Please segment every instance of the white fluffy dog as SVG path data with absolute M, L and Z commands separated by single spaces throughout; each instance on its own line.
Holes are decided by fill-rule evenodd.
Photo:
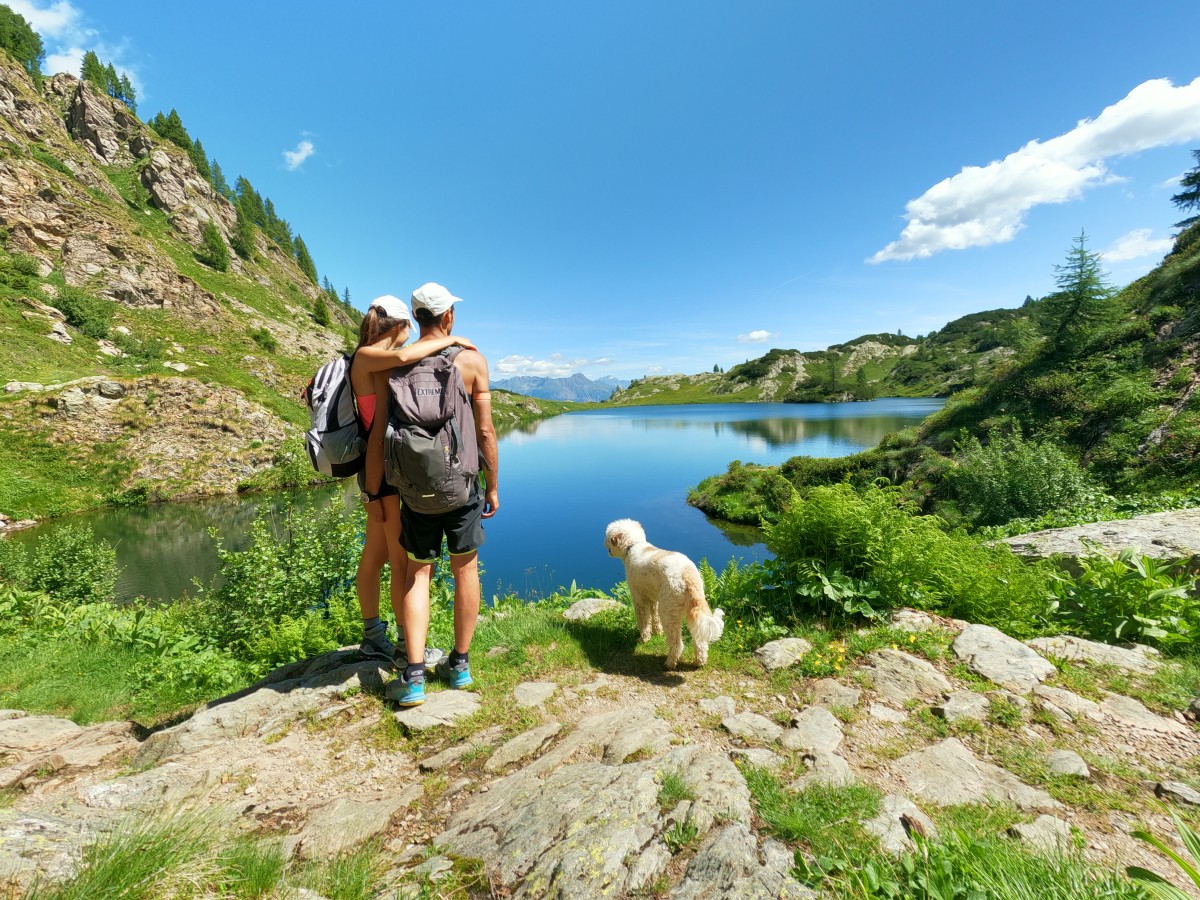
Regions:
M 682 622 L 685 617 L 695 645 L 696 665 L 706 664 L 709 645 L 723 634 L 724 614 L 722 610 L 711 611 L 705 597 L 703 581 L 694 563 L 684 554 L 657 548 L 647 542 L 643 528 L 636 520 L 622 519 L 611 523 L 606 529 L 605 542 L 610 555 L 623 560 L 639 626 L 641 641 L 646 641 L 655 633 L 665 633 L 668 644 L 667 669 L 674 670 L 683 652 Z

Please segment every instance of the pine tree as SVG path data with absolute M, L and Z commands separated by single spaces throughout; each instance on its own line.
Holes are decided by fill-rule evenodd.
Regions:
M 192 147 L 192 141 L 176 110 L 173 108 L 166 117 L 160 112 L 148 123 L 153 130 L 162 137 L 182 148 L 189 151 Z
M 343 292 L 342 298 L 342 302 L 346 309 L 349 310 L 352 308 L 351 301 L 351 296 L 348 287 L 346 287 Z
M 236 200 L 236 196 L 229 186 L 217 161 L 214 158 L 211 162 L 211 182 L 216 192 L 232 202 Z
M 120 93 L 118 98 L 133 112 L 136 114 L 137 105 L 136 102 L 136 92 L 127 74 L 123 73 L 120 78 L 119 87 Z
M 1180 184 L 1183 189 L 1171 198 L 1173 203 L 1182 211 L 1195 210 L 1199 213 L 1174 224 L 1177 228 L 1186 229 L 1200 221 L 1200 149 L 1191 151 L 1197 165 L 1181 178 Z
M 0 5 L 0 47 L 8 52 L 26 71 L 38 86 L 41 82 L 41 65 L 46 57 L 41 38 L 21 15 L 4 5 Z
M 1046 298 L 1043 308 L 1048 319 L 1051 343 L 1056 352 L 1067 350 L 1069 345 L 1078 346 L 1086 335 L 1111 317 L 1113 290 L 1106 280 L 1100 265 L 1099 255 L 1088 250 L 1086 232 L 1081 232 L 1068 252 L 1065 265 L 1054 265 L 1056 284 L 1060 290 Z
M 213 177 L 210 165 L 205 151 L 202 144 L 199 140 L 195 140 L 189 150 L 189 155 L 199 174 L 207 181 L 211 183 Z
M 104 67 L 96 53 L 89 50 L 83 56 L 80 78 L 101 90 L 106 90 L 104 74 Z
M 303 239 L 299 236 L 295 237 L 295 252 L 297 261 L 301 270 L 310 281 L 315 285 L 318 283 L 318 275 L 316 267 Z
M 203 249 L 199 256 L 202 262 L 219 271 L 225 271 L 229 268 L 230 256 L 224 240 L 212 219 L 206 222 L 202 232 Z
M 254 224 L 246 209 L 244 195 L 235 201 L 236 221 L 230 242 L 235 252 L 244 259 L 252 260 L 254 256 L 255 234 Z
M 322 294 L 317 296 L 314 306 L 313 313 L 314 321 L 318 324 L 324 327 L 328 327 L 331 322 L 329 311 L 325 299 L 325 295 Z

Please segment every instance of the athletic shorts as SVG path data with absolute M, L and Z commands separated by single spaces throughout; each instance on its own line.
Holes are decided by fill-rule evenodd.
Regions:
M 374 496 L 381 498 L 391 496 L 398 496 L 399 491 L 382 477 L 378 493 Z M 366 478 L 365 470 L 357 473 L 357 481 L 360 491 L 366 491 L 365 482 Z
M 476 480 L 467 504 L 458 509 L 435 515 L 424 514 L 413 511 L 404 503 L 401 509 L 401 543 L 410 558 L 421 563 L 432 562 L 440 556 L 443 535 L 446 539 L 450 555 L 465 555 L 478 550 L 485 538 L 482 521 L 485 498 Z

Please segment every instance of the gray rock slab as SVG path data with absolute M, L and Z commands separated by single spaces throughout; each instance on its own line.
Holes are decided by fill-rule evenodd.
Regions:
M 808 770 L 791 784 L 791 790 L 799 791 L 816 784 L 836 787 L 848 785 L 853 782 L 853 774 L 846 760 L 840 756 L 830 752 L 808 751 L 802 759 Z
M 577 622 L 586 620 L 605 610 L 622 608 L 620 603 L 610 598 L 585 598 L 574 603 L 563 613 L 563 617 L 569 621 Z
M 928 661 L 898 650 L 880 649 L 866 656 L 861 669 L 877 693 L 884 698 L 903 703 L 913 699 L 925 699 L 938 697 L 952 689 L 949 681 Z
M 553 722 L 527 731 L 502 745 L 486 762 L 484 767 L 487 772 L 498 772 L 511 765 L 541 752 L 562 729 L 561 723 Z
M 670 895 L 675 900 L 762 900 L 766 898 L 815 898 L 817 894 L 794 880 L 790 873 L 795 864 L 792 851 L 774 841 L 767 841 L 760 852 L 753 833 L 742 823 L 728 825 L 704 842 L 690 862 L 679 885 Z
M 24 718 L 28 716 L 28 711 L 17 709 L 0 709 L 0 721 L 8 721 L 13 719 Z
M 1053 529 L 1013 536 L 1003 540 L 1018 554 L 1029 558 L 1042 559 L 1057 555 L 1069 563 L 1081 556 L 1094 555 L 1096 545 L 1105 553 L 1115 555 L 1126 548 L 1135 548 L 1139 553 L 1161 560 L 1191 559 L 1200 549 L 1200 509 L 1188 509 L 1143 515 L 1128 519 L 1099 522 L 1065 528 Z
M 1046 758 L 1047 769 L 1051 774 L 1090 778 L 1090 771 L 1086 763 L 1080 755 L 1070 750 L 1060 749 L 1049 753 Z
M 879 703 L 872 703 L 868 709 L 868 714 L 875 719 L 890 724 L 903 724 L 907 722 L 909 717 L 907 713 L 900 711 Z
M 170 762 L 135 774 L 119 777 L 84 787 L 75 796 L 87 808 L 101 810 L 122 810 L 155 813 L 178 806 L 203 795 L 214 782 L 218 773 L 196 768 L 181 762 Z
M 986 696 L 970 691 L 958 691 L 950 694 L 945 701 L 931 708 L 933 713 L 951 723 L 966 720 L 981 721 L 986 718 L 990 706 L 990 702 Z
M 1158 798 L 1171 801 L 1180 805 L 1191 807 L 1200 807 L 1200 792 L 1186 784 L 1180 782 L 1169 781 L 1156 784 L 1154 791 Z
M 450 725 L 477 713 L 481 705 L 478 695 L 471 692 L 456 690 L 448 690 L 428 694 L 424 703 L 420 706 L 399 709 L 394 715 L 395 720 L 410 731 L 421 731 Z
M 0 752 L 22 754 L 57 748 L 60 744 L 82 733 L 83 728 L 70 720 L 51 716 L 24 716 L 0 720 Z
M 360 846 L 383 832 L 389 825 L 394 815 L 423 794 L 421 785 L 410 785 L 406 790 L 395 796 L 378 798 L 376 794 L 369 797 L 342 796 L 310 812 L 306 824 L 300 833 L 284 840 L 283 848 L 286 856 L 295 856 L 302 859 L 330 859 Z
M 1100 704 L 1101 712 L 1119 725 L 1131 729 L 1169 735 L 1186 735 L 1191 733 L 1191 729 L 1183 723 L 1153 713 L 1137 700 L 1123 695 L 1109 693 Z
M 440 771 L 453 765 L 469 753 L 492 744 L 503 734 L 503 726 L 492 726 L 465 739 L 418 763 L 420 770 L 425 772 Z
M 893 629 L 908 632 L 926 632 L 942 627 L 942 621 L 937 617 L 925 612 L 906 608 L 893 611 L 889 621 L 889 626 Z
M 784 761 L 783 757 L 766 748 L 734 748 L 729 751 L 731 759 L 757 768 L 774 769 L 782 765 Z
M 768 672 L 792 666 L 811 650 L 812 646 L 808 641 L 798 638 L 782 638 L 765 644 L 754 651 L 754 657 Z
M 792 727 L 783 731 L 777 739 L 779 744 L 788 750 L 812 750 L 826 752 L 834 752 L 841 744 L 844 738 L 841 724 L 836 717 L 825 708 L 818 706 L 811 706 L 801 711 L 792 719 Z
M 812 685 L 812 703 L 826 708 L 833 707 L 853 708 L 857 706 L 863 693 L 859 688 L 841 683 L 833 679 L 825 678 L 819 680 Z
M 573 731 L 557 743 L 551 750 L 527 764 L 522 771 L 541 774 L 560 767 L 580 752 L 597 750 L 604 765 L 619 765 L 635 753 L 661 754 L 671 745 L 674 735 L 669 725 L 657 716 L 654 708 L 643 704 L 632 704 L 625 707 L 587 717 L 579 722 Z
M 698 701 L 697 706 L 701 711 L 710 715 L 716 715 L 723 718 L 734 715 L 736 711 L 735 701 L 729 696 L 722 695 L 715 698 L 705 698 Z
M 1033 695 L 1038 706 L 1060 719 L 1067 720 L 1078 718 L 1085 718 L 1100 722 L 1104 717 L 1099 704 L 1064 689 L 1042 684 L 1033 688 Z
M 774 742 L 783 732 L 783 728 L 774 722 L 759 714 L 750 712 L 746 712 L 725 717 L 722 721 L 722 727 L 735 736 L 764 743 Z
M 527 682 L 517 685 L 514 691 L 514 697 L 518 706 L 525 708 L 530 708 L 542 705 L 558 690 L 558 684 L 551 682 Z
M 976 803 L 989 799 L 999 802 L 1011 802 L 1023 809 L 1038 810 L 1053 810 L 1060 806 L 1049 794 L 1025 784 L 1008 771 L 979 759 L 957 739 L 950 738 L 929 748 L 909 754 L 896 761 L 891 767 L 893 772 L 903 778 L 912 793 L 921 800 L 941 806 Z
M 915 827 L 920 828 L 925 836 L 932 840 L 937 840 L 938 833 L 933 822 L 908 798 L 898 795 L 887 795 L 881 800 L 879 816 L 861 823 L 867 832 L 876 835 L 879 839 L 881 849 L 889 853 L 897 854 L 913 849 L 914 844 L 909 834 L 909 829 Z
M 1104 644 L 1069 635 L 1038 638 L 1026 642 L 1030 647 L 1043 654 L 1072 662 L 1086 663 L 1098 665 L 1110 665 L 1132 673 L 1151 674 L 1160 666 L 1161 662 L 1143 650 Z
M 27 887 L 36 880 L 42 886 L 67 880 L 75 874 L 82 859 L 82 850 L 94 841 L 95 835 L 88 825 L 41 813 L 22 812 L 12 809 L 0 809 L 0 879 L 10 880 L 22 887 Z
M 255 685 L 202 707 L 185 722 L 151 735 L 141 745 L 133 761 L 135 767 L 149 766 L 233 739 L 253 735 L 266 737 L 278 732 L 303 715 L 320 709 L 354 690 L 380 692 L 385 671 L 383 663 L 357 660 L 357 653 L 336 651 L 313 659 L 300 661 L 280 668 Z
M 456 811 L 434 843 L 458 855 L 490 860 L 490 870 L 516 898 L 588 898 L 623 895 L 632 890 L 633 869 L 628 864 L 656 841 L 663 825 L 658 804 L 661 771 L 678 771 L 695 797 L 690 815 L 702 835 L 719 816 L 745 823 L 750 821 L 749 791 L 735 765 L 722 755 L 687 746 L 674 750 L 660 758 L 619 765 L 591 762 L 569 764 L 548 772 L 527 767 L 491 783 L 488 790 L 473 795 Z M 637 880 L 643 884 L 657 876 L 659 871 L 637 871 Z M 665 867 L 667 859 L 656 853 L 657 864 Z
M 969 670 L 1011 690 L 1026 693 L 1056 672 L 1054 665 L 1027 646 L 990 626 L 974 624 L 967 627 L 953 642 L 954 655 L 965 662 Z
M 1011 836 L 1045 853 L 1058 853 L 1070 847 L 1071 831 L 1068 822 L 1049 815 L 1041 815 L 1032 823 L 1020 823 L 1012 825 L 1008 830 Z

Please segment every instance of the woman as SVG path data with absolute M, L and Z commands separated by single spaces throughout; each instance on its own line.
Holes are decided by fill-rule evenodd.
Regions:
M 395 658 L 405 659 L 402 603 L 407 557 L 400 543 L 400 501 L 396 489 L 380 478 L 378 484 L 368 484 L 365 470 L 358 477 L 362 500 L 367 506 L 366 534 L 357 574 L 357 589 L 364 630 L 360 651 L 362 656 L 392 663 Z M 456 345 L 474 349 L 471 341 L 455 336 L 403 347 L 409 336 L 410 318 L 406 304 L 395 296 L 385 295 L 373 300 L 360 326 L 359 342 L 352 359 L 350 377 L 361 425 L 369 433 L 381 399 L 376 396 L 373 377 L 376 373 L 407 365 Z M 391 603 L 396 621 L 400 647 L 396 647 L 388 637 L 387 623 L 379 617 L 380 584 L 383 565 L 391 564 Z M 386 398 L 382 399 L 380 414 L 386 415 Z M 442 656 L 440 651 L 428 650 L 426 656 Z

